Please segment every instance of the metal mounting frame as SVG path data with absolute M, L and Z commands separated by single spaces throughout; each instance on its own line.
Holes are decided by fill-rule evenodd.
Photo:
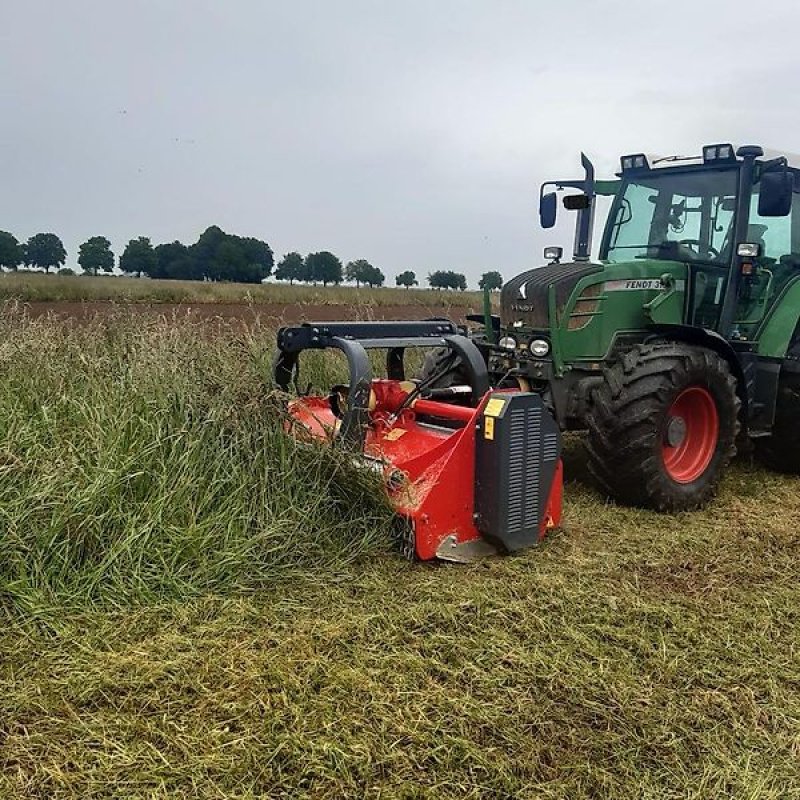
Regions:
M 447 347 L 459 356 L 473 392 L 473 402 L 477 403 L 489 389 L 489 378 L 486 363 L 477 346 L 468 338 L 460 333 L 456 324 L 448 320 L 438 319 L 421 321 L 375 322 L 309 322 L 298 326 L 282 327 L 277 335 L 278 352 L 273 369 L 274 382 L 282 391 L 288 391 L 298 375 L 300 353 L 304 350 L 338 349 L 346 355 L 350 374 L 348 401 L 337 437 L 350 446 L 363 451 L 366 428 L 368 422 L 372 369 L 367 353 L 368 349 L 387 349 L 387 376 L 395 380 L 404 380 L 404 350 L 410 347 Z

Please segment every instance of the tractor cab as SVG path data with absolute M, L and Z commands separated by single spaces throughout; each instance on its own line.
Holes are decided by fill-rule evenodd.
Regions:
M 701 156 L 654 159 L 652 165 L 646 154 L 623 155 L 617 182 L 596 182 L 590 161 L 583 155 L 585 174 L 583 181 L 556 181 L 543 184 L 540 207 L 541 223 L 546 229 L 556 223 L 556 191 L 567 188 L 579 189 L 581 193 L 564 196 L 565 208 L 577 211 L 574 264 L 589 263 L 596 197 L 603 194 L 614 196 L 600 243 L 599 263 L 608 266 L 630 264 L 631 277 L 638 278 L 636 261 L 651 264 L 649 272 L 662 266 L 683 289 L 685 297 L 682 324 L 704 328 L 735 340 L 749 340 L 775 299 L 800 267 L 800 170 L 790 167 L 784 156 L 764 159 L 761 147 L 734 148 L 730 143 L 704 146 Z M 658 280 L 660 275 L 640 279 Z
M 737 153 L 730 144 L 705 146 L 702 159 L 656 161 L 652 168 L 644 155 L 622 157 L 621 183 L 606 224 L 599 255 L 604 263 L 617 263 L 644 258 L 687 264 L 688 293 L 685 323 L 718 332 L 731 339 L 749 339 L 775 298 L 800 265 L 800 201 L 793 202 L 800 188 L 799 172 L 789 167 L 785 157 L 757 161 L 761 148 L 743 148 Z

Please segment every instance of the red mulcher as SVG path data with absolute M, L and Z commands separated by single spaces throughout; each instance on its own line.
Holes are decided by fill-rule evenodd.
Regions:
M 410 558 L 468 561 L 496 552 L 512 553 L 538 543 L 549 529 L 561 523 L 562 473 L 559 430 L 538 394 L 517 390 L 491 390 L 482 352 L 448 320 L 394 322 L 323 322 L 279 329 L 278 354 L 273 372 L 277 386 L 285 392 L 298 383 L 299 355 L 304 350 L 334 348 L 346 354 L 350 371 L 350 384 L 334 386 L 327 396 L 307 395 L 290 400 L 288 407 L 291 431 L 298 437 L 312 437 L 351 449 L 362 464 L 382 473 L 390 503 L 409 523 L 402 550 Z M 448 348 L 461 362 L 469 383 L 444 389 L 427 388 L 436 378 L 424 382 L 405 380 L 404 350 L 421 347 Z M 373 379 L 367 349 L 386 349 L 387 379 Z

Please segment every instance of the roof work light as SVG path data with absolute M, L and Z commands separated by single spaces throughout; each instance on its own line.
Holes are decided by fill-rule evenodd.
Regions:
M 729 143 L 722 143 L 718 144 L 706 145 L 703 148 L 703 161 L 707 163 L 710 162 L 731 162 L 736 160 L 734 146 Z
M 647 157 L 644 153 L 635 154 L 622 156 L 620 160 L 621 164 L 621 168 L 623 172 L 642 169 L 649 169 L 650 167 Z

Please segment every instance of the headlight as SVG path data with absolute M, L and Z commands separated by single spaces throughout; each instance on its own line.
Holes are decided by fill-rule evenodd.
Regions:
M 740 243 L 737 248 L 737 255 L 741 257 L 752 258 L 757 258 L 760 253 L 760 244 L 756 243 Z
M 515 350 L 517 346 L 517 340 L 512 336 L 504 336 L 498 343 L 499 347 L 508 350 Z
M 538 358 L 543 358 L 549 353 L 550 347 L 549 343 L 543 339 L 532 339 L 529 344 L 529 349 L 532 355 Z

